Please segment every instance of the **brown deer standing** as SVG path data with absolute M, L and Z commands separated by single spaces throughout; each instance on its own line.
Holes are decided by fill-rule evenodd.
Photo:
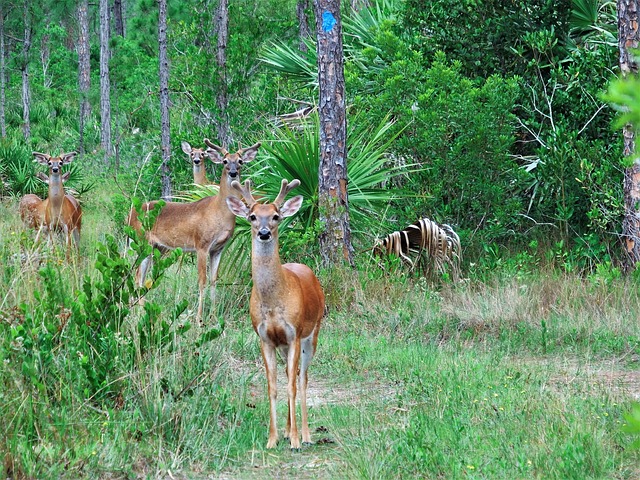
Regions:
M 278 438 L 276 423 L 276 401 L 277 393 L 276 350 L 280 351 L 281 355 L 286 361 L 286 370 L 288 381 L 288 419 L 284 437 L 289 437 L 291 449 L 299 449 L 301 445 L 296 423 L 296 384 L 299 375 L 300 385 L 302 443 L 311 444 L 307 413 L 307 371 L 316 349 L 319 330 L 325 307 L 325 297 L 320 283 L 310 268 L 303 264 L 293 263 L 281 264 L 278 249 L 278 225 L 283 218 L 296 214 L 302 203 L 302 196 L 294 197 L 283 204 L 286 194 L 300 183 L 297 179 L 288 184 L 287 180 L 282 180 L 281 190 L 274 202 L 270 204 L 259 204 L 252 195 L 248 179 L 243 187 L 235 181 L 232 185 L 244 198 L 247 205 L 235 197 L 226 198 L 230 209 L 236 216 L 245 218 L 250 222 L 252 235 L 252 269 L 253 287 L 250 302 L 250 314 L 254 330 L 260 338 L 262 354 L 266 371 L 270 409 L 270 424 L 267 448 L 275 448 Z
M 215 289 L 219 264 L 223 248 L 233 235 L 236 220 L 235 215 L 230 212 L 225 201 L 227 197 L 234 194 L 230 186 L 231 182 L 239 179 L 242 165 L 254 159 L 261 143 L 231 153 L 205 139 L 205 143 L 209 146 L 206 152 L 213 162 L 223 164 L 219 195 L 206 197 L 193 203 L 183 203 L 167 202 L 160 212 L 152 229 L 145 234 L 150 244 L 161 250 L 170 250 L 178 247 L 187 252 L 196 252 L 197 261 L 199 292 L 197 320 L 202 322 L 203 298 L 207 275 L 207 257 L 209 261 L 210 291 L 212 305 L 215 300 Z M 140 288 L 144 283 L 145 277 L 153 259 L 150 255 L 141 264 L 136 274 L 136 280 Z M 138 231 L 142 228 L 135 209 L 131 209 L 127 223 Z M 154 207 L 157 200 L 143 204 L 143 210 L 148 211 Z
M 182 151 L 188 155 L 193 167 L 193 183 L 199 185 L 209 185 L 214 183 L 209 181 L 206 176 L 206 170 L 205 159 L 210 157 L 208 149 L 202 148 L 192 148 L 188 142 L 184 141 L 181 144 Z
M 71 152 L 55 157 L 37 152 L 32 152 L 38 163 L 49 166 L 49 177 L 41 172 L 37 173 L 38 178 L 48 184 L 48 197 L 44 200 L 33 194 L 26 195 L 20 200 L 19 209 L 22 220 L 27 226 L 37 229 L 36 241 L 38 241 L 42 230 L 47 231 L 51 242 L 54 231 L 62 231 L 66 236 L 67 256 L 70 251 L 73 242 L 78 248 L 81 230 L 82 212 L 78 200 L 69 194 L 65 194 L 63 184 L 69 177 L 69 172 L 62 174 L 61 169 L 63 165 L 71 163 L 77 152 Z

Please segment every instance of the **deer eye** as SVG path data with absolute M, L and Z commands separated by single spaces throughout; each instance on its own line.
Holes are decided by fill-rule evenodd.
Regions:
M 280 216 L 277 214 L 276 213 L 273 217 L 273 221 L 278 221 L 280 220 Z
M 240 160 L 237 162 L 241 165 L 244 163 L 242 162 L 244 161 Z
M 224 159 L 223 162 L 224 165 L 228 164 L 228 160 L 226 159 Z
M 256 220 L 256 216 L 253 214 L 252 213 L 249 217 L 249 220 L 253 222 L 254 221 Z

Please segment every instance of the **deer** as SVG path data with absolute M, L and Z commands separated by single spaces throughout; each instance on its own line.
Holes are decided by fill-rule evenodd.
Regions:
M 197 185 L 215 185 L 215 183 L 208 180 L 206 176 L 205 159 L 210 157 L 206 148 L 193 148 L 187 141 L 182 141 L 181 144 L 182 151 L 188 155 L 193 167 L 193 183 Z
M 48 197 L 43 200 L 34 194 L 28 194 L 22 197 L 19 206 L 20 215 L 26 226 L 39 230 L 36 236 L 36 243 L 43 230 L 48 231 L 50 240 L 54 231 L 62 231 L 66 236 L 67 255 L 71 249 L 72 242 L 78 249 L 81 230 L 82 210 L 78 200 L 70 194 L 65 194 L 63 183 L 70 177 L 70 172 L 61 173 L 62 166 L 72 162 L 77 153 L 73 152 L 63 154 L 57 157 L 53 157 L 48 154 L 33 152 L 36 161 L 49 167 L 49 176 L 39 171 L 37 177 L 48 185 Z
M 215 145 L 205 138 L 207 156 L 216 164 L 223 164 L 219 193 L 213 196 L 209 196 L 192 203 L 167 202 L 161 210 L 152 229 L 146 232 L 146 239 L 154 247 L 164 251 L 180 248 L 186 252 L 196 252 L 199 293 L 196 320 L 202 323 L 205 284 L 207 280 L 207 257 L 209 266 L 211 304 L 214 304 L 218 269 L 223 249 L 231 238 L 235 229 L 236 217 L 228 209 L 225 199 L 235 194 L 230 186 L 233 181 L 239 179 L 242 165 L 254 159 L 261 144 L 257 143 L 247 148 L 240 148 L 236 153 L 229 153 L 225 148 Z M 148 270 L 152 263 L 152 255 L 143 260 L 136 272 L 136 284 L 142 288 Z M 128 225 L 141 232 L 141 224 L 136 211 L 132 207 L 127 220 Z M 151 201 L 142 205 L 143 212 L 154 208 L 158 201 Z
M 299 180 L 289 181 L 282 179 L 280 192 L 273 203 L 258 203 L 251 193 L 249 180 L 242 186 L 234 180 L 232 187 L 242 195 L 246 204 L 235 196 L 228 197 L 226 201 L 231 212 L 237 216 L 247 219 L 251 225 L 252 247 L 251 256 L 253 285 L 250 300 L 250 315 L 254 331 L 259 337 L 267 381 L 270 410 L 269 436 L 266 447 L 270 449 L 277 445 L 278 437 L 276 422 L 277 377 L 276 362 L 276 350 L 285 359 L 286 365 L 288 404 L 288 416 L 284 438 L 289 438 L 291 450 L 299 450 L 301 445 L 296 422 L 296 401 L 298 376 L 300 387 L 301 429 L 303 445 L 312 444 L 308 425 L 307 400 L 308 368 L 316 350 L 321 321 L 325 312 L 325 296 L 319 281 L 309 266 L 298 263 L 281 264 L 278 245 L 278 227 L 282 219 L 294 215 L 300 208 L 304 197 L 298 195 L 283 203 L 287 194 L 300 184 Z

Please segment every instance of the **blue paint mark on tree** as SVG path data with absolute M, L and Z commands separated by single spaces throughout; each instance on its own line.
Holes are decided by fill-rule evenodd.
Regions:
M 326 32 L 328 32 L 332 30 L 336 23 L 336 20 L 332 13 L 328 11 L 325 11 L 322 16 L 322 29 Z

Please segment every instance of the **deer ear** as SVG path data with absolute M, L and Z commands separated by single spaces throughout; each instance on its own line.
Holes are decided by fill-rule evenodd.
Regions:
M 67 171 L 69 172 L 66 172 L 62 175 L 61 180 L 63 182 L 65 182 L 70 178 L 71 172 Z
M 229 196 L 226 200 L 227 205 L 231 212 L 235 215 L 239 217 L 246 218 L 249 212 L 248 208 L 242 201 L 235 197 Z
M 48 163 L 49 158 L 51 158 L 50 155 L 38 152 L 32 152 L 33 156 L 35 157 L 36 161 L 40 163 L 40 164 L 47 165 Z
M 243 162 L 249 162 L 255 159 L 257 152 L 258 149 L 261 145 L 261 143 L 257 143 L 247 149 L 245 149 L 242 155 L 242 158 Z
M 223 163 L 224 157 L 223 155 L 222 155 L 217 151 L 211 148 L 207 148 L 205 152 L 209 158 L 212 162 L 218 164 Z
M 280 209 L 280 213 L 283 218 L 291 216 L 298 212 L 302 204 L 303 198 L 300 194 L 286 201 Z
M 77 154 L 78 153 L 74 151 L 62 155 L 61 157 L 63 164 L 67 164 L 72 162 L 74 158 Z
M 188 155 L 191 153 L 192 149 L 191 145 L 187 142 L 186 141 L 182 141 L 181 144 L 182 151 Z
M 37 172 L 36 177 L 43 182 L 48 184 L 49 182 L 49 177 L 45 174 L 42 172 Z

